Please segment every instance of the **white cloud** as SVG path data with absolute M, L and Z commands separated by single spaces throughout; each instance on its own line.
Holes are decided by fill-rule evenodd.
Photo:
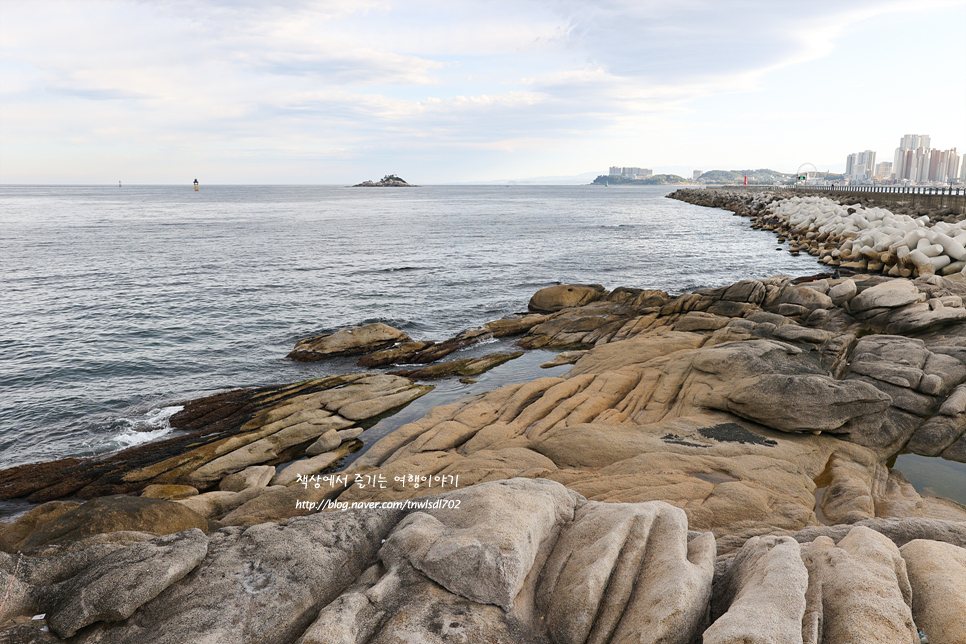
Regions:
M 905 61 L 870 43 L 862 60 L 839 57 L 854 30 L 889 21 L 889 16 L 966 15 L 963 0 L 925 3 L 815 0 L 809 3 L 687 1 L 533 2 L 246 2 L 209 0 L 205 2 L 45 2 L 4 4 L 0 32 L 0 181 L 95 181 L 101 171 L 93 159 L 129 158 L 129 167 L 157 172 L 166 159 L 172 167 L 202 159 L 216 170 L 222 157 L 231 177 L 251 181 L 237 159 L 268 158 L 281 165 L 312 159 L 353 157 L 377 174 L 387 155 L 427 154 L 428 180 L 459 180 L 454 154 L 484 154 L 500 177 L 509 154 L 523 162 L 553 165 L 529 169 L 528 175 L 578 173 L 623 149 L 665 156 L 680 154 L 683 142 L 734 163 L 763 150 L 722 115 L 763 114 L 753 119 L 782 129 L 785 144 L 808 149 L 814 137 L 798 137 L 803 113 L 834 123 L 882 109 L 888 88 L 868 90 L 860 111 L 841 99 L 830 105 L 791 90 L 786 75 L 827 61 L 874 76 L 878 60 L 900 74 Z M 85 147 L 93 161 L 54 177 L 44 158 Z M 933 38 L 929 44 L 936 59 L 963 57 L 961 45 Z M 966 109 L 952 80 L 952 107 L 938 105 L 932 122 L 943 124 L 946 112 Z M 683 164 L 681 159 L 641 159 L 640 164 Z M 814 81 L 816 90 L 836 86 L 836 78 Z M 353 177 L 315 175 L 317 181 L 346 181 Z M 896 123 L 890 135 L 898 136 L 913 124 Z M 895 32 L 880 35 L 888 44 Z

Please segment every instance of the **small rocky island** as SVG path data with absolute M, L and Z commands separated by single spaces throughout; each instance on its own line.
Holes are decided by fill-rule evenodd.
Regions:
M 408 183 L 400 177 L 394 174 L 390 174 L 383 177 L 380 181 L 375 182 L 368 180 L 351 187 L 420 187 L 416 185 Z

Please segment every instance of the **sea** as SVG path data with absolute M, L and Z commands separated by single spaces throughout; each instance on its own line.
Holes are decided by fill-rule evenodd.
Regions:
M 383 322 L 403 330 L 416 340 L 441 340 L 488 321 L 525 311 L 531 294 L 550 285 L 577 283 L 659 289 L 675 294 L 780 274 L 803 276 L 823 271 L 812 256 L 792 257 L 771 232 L 751 230 L 748 220 L 724 210 L 701 207 L 666 198 L 672 187 L 598 186 L 430 186 L 392 189 L 333 186 L 152 186 L 3 186 L 0 192 L 0 469 L 72 456 L 101 455 L 170 435 L 169 419 L 184 401 L 228 389 L 295 382 L 359 369 L 347 361 L 296 363 L 285 357 L 299 339 L 365 323 Z M 384 434 L 432 406 L 499 385 L 546 375 L 538 365 L 548 357 L 537 354 L 503 365 L 476 385 L 445 381 L 417 405 L 372 429 Z

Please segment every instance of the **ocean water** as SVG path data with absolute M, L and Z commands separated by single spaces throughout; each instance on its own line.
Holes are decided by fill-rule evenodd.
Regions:
M 346 363 L 295 363 L 284 358 L 299 338 L 379 320 L 404 330 L 416 339 L 445 339 L 460 331 L 526 309 L 528 298 L 538 289 L 559 283 L 595 283 L 681 292 L 783 273 L 795 276 L 819 273 L 822 267 L 811 256 L 791 257 L 769 232 L 750 230 L 747 219 L 665 198 L 670 188 L 575 186 L 531 187 L 425 187 L 410 189 L 366 189 L 325 186 L 282 187 L 205 186 L 197 193 L 188 186 L 63 187 L 1 186 L 0 203 L 0 468 L 70 456 L 104 453 L 164 436 L 180 401 L 231 388 L 293 382 L 354 368 Z

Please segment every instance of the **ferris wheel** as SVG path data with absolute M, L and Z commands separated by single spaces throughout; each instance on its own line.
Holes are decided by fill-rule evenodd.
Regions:
M 810 178 L 809 174 L 818 173 L 816 166 L 810 163 L 805 163 L 798 167 L 797 173 L 796 182 L 807 185 Z

